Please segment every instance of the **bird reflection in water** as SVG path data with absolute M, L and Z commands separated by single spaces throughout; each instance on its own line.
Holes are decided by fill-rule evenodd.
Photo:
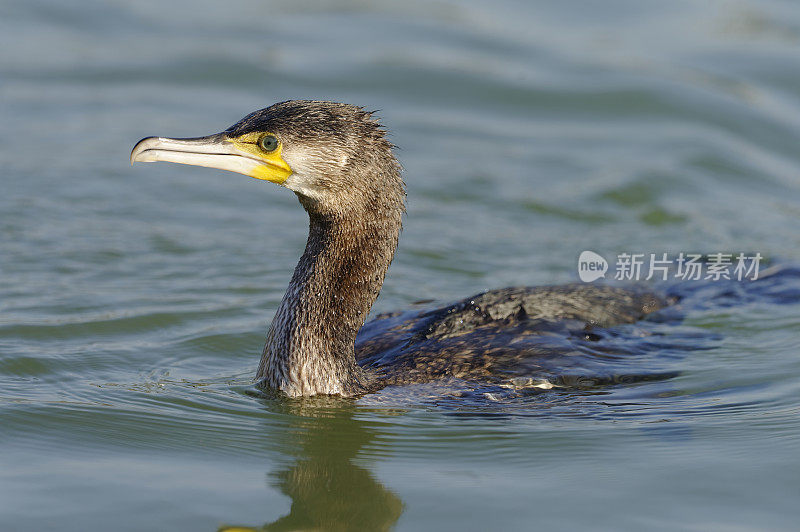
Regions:
M 390 530 L 402 514 L 403 504 L 399 497 L 379 482 L 368 469 L 354 463 L 355 456 L 375 439 L 377 433 L 367 422 L 358 419 L 358 410 L 351 402 L 333 397 L 316 397 L 292 402 L 270 401 L 270 410 L 275 412 L 276 408 L 292 418 L 291 426 L 283 435 L 282 450 L 290 449 L 294 456 L 291 465 L 268 474 L 268 482 L 293 500 L 288 514 L 260 527 L 232 526 L 220 527 L 219 532 L 320 530 L 324 531 L 367 530 Z

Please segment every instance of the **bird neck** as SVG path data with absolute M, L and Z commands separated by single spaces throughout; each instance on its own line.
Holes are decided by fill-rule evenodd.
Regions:
M 398 204 L 376 205 L 357 216 L 316 214 L 310 210 L 310 229 L 306 248 L 295 270 L 289 286 L 273 319 L 257 375 L 262 384 L 281 390 L 290 396 L 323 394 L 358 395 L 367 391 L 371 379 L 356 363 L 354 348 L 355 339 L 381 289 L 385 275 L 397 245 L 403 209 L 402 198 Z

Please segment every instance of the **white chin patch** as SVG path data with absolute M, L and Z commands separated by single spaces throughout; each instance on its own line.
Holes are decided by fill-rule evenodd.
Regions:
M 319 200 L 321 196 L 317 188 L 313 184 L 311 180 L 306 178 L 303 174 L 293 173 L 281 185 L 294 192 L 310 198 Z
M 320 192 L 315 185 L 315 180 L 313 176 L 314 161 L 313 155 L 306 155 L 302 152 L 298 152 L 295 150 L 291 152 L 284 151 L 282 155 L 293 172 L 282 185 L 296 193 L 317 200 L 321 198 Z

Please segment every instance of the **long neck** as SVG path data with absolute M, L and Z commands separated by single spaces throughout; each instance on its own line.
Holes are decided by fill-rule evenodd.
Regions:
M 351 216 L 322 216 L 311 213 L 308 242 L 270 328 L 257 376 L 264 385 L 281 390 L 290 396 L 325 394 L 357 395 L 367 390 L 370 379 L 356 363 L 354 351 L 355 338 L 379 292 L 396 247 L 401 224 L 402 204 Z

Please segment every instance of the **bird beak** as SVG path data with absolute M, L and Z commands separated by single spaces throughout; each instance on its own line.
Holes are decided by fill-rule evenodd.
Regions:
M 241 142 L 230 138 L 223 132 L 209 136 L 194 138 L 180 138 L 148 137 L 141 140 L 135 145 L 131 153 L 130 162 L 152 162 L 163 161 L 214 168 L 240 173 L 258 179 L 267 180 L 280 184 L 284 182 L 292 172 L 288 165 L 279 156 L 265 159 L 258 156 L 253 144 Z

